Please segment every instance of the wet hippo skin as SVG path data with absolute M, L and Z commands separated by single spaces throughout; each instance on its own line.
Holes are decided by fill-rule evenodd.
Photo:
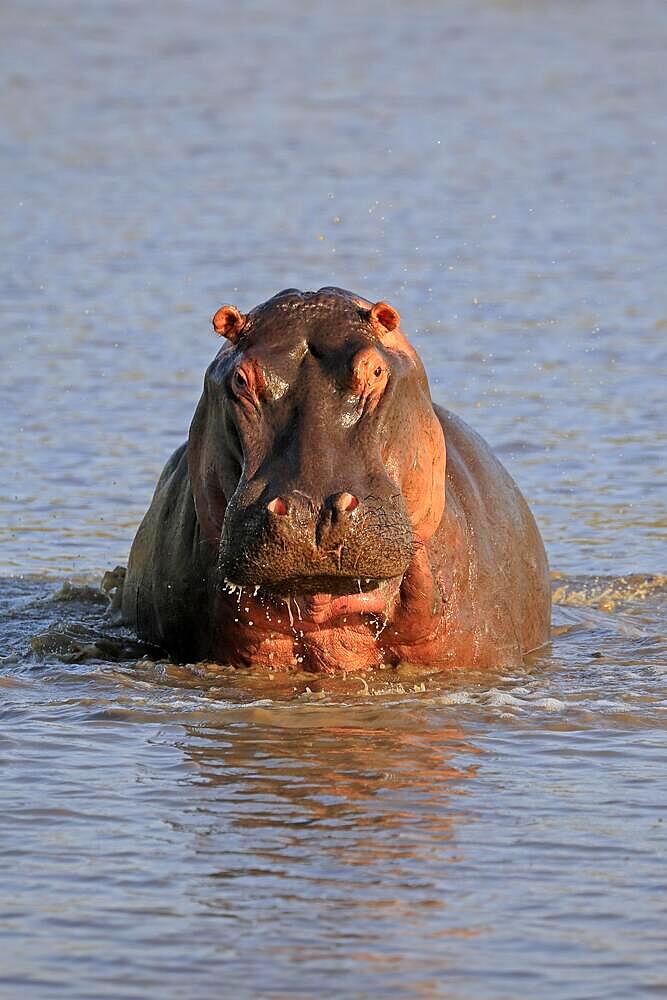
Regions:
M 432 404 L 426 374 L 418 356 L 400 330 L 398 312 L 384 301 L 375 304 L 342 289 L 324 288 L 316 292 L 283 291 L 244 316 L 233 306 L 221 306 L 212 321 L 225 343 L 208 369 L 187 440 L 168 461 L 131 549 L 122 605 L 124 618 L 141 637 L 161 646 L 177 659 L 335 672 L 405 661 L 443 668 L 509 665 L 549 640 L 550 592 L 545 551 L 533 517 L 517 486 L 484 441 L 458 417 Z

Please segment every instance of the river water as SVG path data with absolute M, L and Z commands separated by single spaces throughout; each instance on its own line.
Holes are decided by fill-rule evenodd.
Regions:
M 667 7 L 661 0 L 565 2 L 340 2 L 332 6 L 270 0 L 243 4 L 6 0 L 0 14 L 5 51 L 0 72 L 0 378 L 3 384 L 0 623 L 0 996 L 131 998 L 441 996 L 463 1000 L 631 998 L 667 994 L 667 582 L 666 435 Z M 144 651 L 97 641 L 100 629 L 116 636 L 96 587 L 105 570 L 123 562 L 162 465 L 185 435 L 215 343 L 208 330 L 212 312 L 225 300 L 246 310 L 284 286 L 315 288 L 333 283 L 394 304 L 429 370 L 434 398 L 458 412 L 488 439 L 521 485 L 541 525 L 555 576 L 554 644 L 514 672 L 436 678 L 404 668 L 337 682 L 294 676 L 270 689 L 246 675 L 137 660 Z

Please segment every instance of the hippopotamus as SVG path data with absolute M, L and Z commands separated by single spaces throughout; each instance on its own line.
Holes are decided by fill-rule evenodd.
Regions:
M 516 665 L 524 655 L 548 642 L 550 634 L 550 585 L 546 554 L 536 523 L 521 492 L 484 440 L 456 415 L 433 404 L 423 363 L 401 330 L 398 311 L 385 301 L 373 302 L 340 288 L 326 287 L 312 293 L 287 288 L 246 314 L 225 304 L 213 315 L 213 328 L 224 342 L 205 374 L 203 390 L 185 441 L 168 460 L 131 548 L 122 601 L 123 618 L 143 638 L 181 661 L 207 661 L 241 667 L 338 672 L 409 662 L 438 670 Z

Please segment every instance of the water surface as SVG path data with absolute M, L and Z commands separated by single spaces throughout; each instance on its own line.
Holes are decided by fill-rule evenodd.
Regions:
M 160 5 L 9 1 L 0 13 L 5 52 L 0 71 L 0 378 L 3 384 L 0 508 L 0 843 L 0 992 L 3 996 L 157 998 L 232 996 L 444 996 L 469 1000 L 659 996 L 667 991 L 665 829 L 667 624 L 665 462 L 667 120 L 664 114 L 667 8 L 658 0 L 581 2 L 343 3 L 307 9 L 295 3 Z M 104 571 L 123 561 L 165 459 L 184 437 L 214 345 L 209 318 L 223 300 L 246 310 L 284 286 L 315 288 L 334 283 L 395 305 L 427 366 L 435 399 L 457 411 L 488 439 L 522 487 L 537 515 L 555 573 L 554 645 L 514 672 L 444 677 L 381 670 L 363 682 L 286 678 L 270 691 L 242 675 L 142 661 L 130 645 L 115 662 L 92 643 L 100 629 L 116 635 L 93 591 L 59 592 L 64 578 L 96 586 Z

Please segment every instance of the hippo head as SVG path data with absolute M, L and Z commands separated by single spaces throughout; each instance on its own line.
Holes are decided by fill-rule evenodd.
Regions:
M 200 530 L 217 552 L 219 581 L 263 588 L 278 595 L 349 594 L 375 589 L 384 581 L 402 578 L 418 545 L 430 537 L 443 516 L 445 451 L 441 426 L 433 411 L 426 376 L 417 355 L 400 332 L 398 313 L 386 303 L 373 304 L 339 288 L 324 288 L 316 292 L 283 291 L 245 316 L 232 306 L 224 306 L 214 315 L 214 329 L 227 340 L 206 372 L 203 394 L 191 425 L 188 448 L 190 478 Z

